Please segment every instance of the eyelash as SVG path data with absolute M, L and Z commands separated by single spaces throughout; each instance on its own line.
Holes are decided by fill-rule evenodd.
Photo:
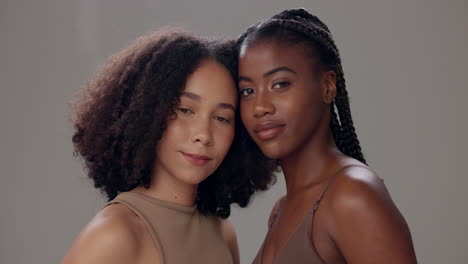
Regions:
M 231 122 L 231 120 L 227 118 L 220 116 L 215 116 L 215 120 L 225 123 L 230 124 Z
M 187 108 L 180 107 L 176 109 L 178 110 L 178 111 L 184 114 L 192 114 L 193 112 L 191 109 Z
M 287 81 L 281 81 L 273 84 L 272 89 L 278 89 L 285 88 L 291 85 L 291 82 Z M 241 89 L 239 93 L 241 97 L 246 97 L 250 95 L 254 92 L 252 88 L 244 88 L 246 89 Z M 279 84 L 279 87 L 274 87 L 277 86 L 278 86 Z M 245 93 L 247 92 L 248 94 Z
M 240 96 L 244 97 L 248 97 L 246 96 L 253 94 L 253 89 L 251 88 L 244 88 L 246 89 L 241 89 L 240 93 L 239 91 L 240 95 Z M 249 91 L 249 94 L 245 94 L 246 91 Z
M 221 116 L 215 116 L 214 119 L 221 122 L 229 124 L 231 123 L 231 120 L 228 118 Z M 176 109 L 180 112 L 183 114 L 187 114 L 186 115 L 195 113 L 191 110 L 192 109 L 180 107 Z
M 273 84 L 272 89 L 279 89 L 287 87 L 291 84 L 289 81 L 279 81 L 281 82 L 277 82 Z M 275 86 L 278 86 L 276 85 L 280 85 L 280 87 L 275 88 Z

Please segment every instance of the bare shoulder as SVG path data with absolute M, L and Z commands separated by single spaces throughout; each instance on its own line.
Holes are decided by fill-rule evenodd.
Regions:
M 340 173 L 331 185 L 328 191 L 329 195 L 333 197 L 333 209 L 345 209 L 349 207 L 357 206 L 361 203 L 365 203 L 379 201 L 392 201 L 382 179 L 372 170 L 364 166 L 352 166 L 341 171 Z
M 226 242 L 233 257 L 234 264 L 239 264 L 239 250 L 237 241 L 237 237 L 234 225 L 228 219 L 224 219 L 218 218 L 223 238 Z
M 73 243 L 62 263 L 66 264 L 77 263 L 136 263 L 140 252 L 142 240 L 140 234 L 144 234 L 145 226 L 143 222 L 129 209 L 125 205 L 115 204 L 106 207 L 95 216 L 84 228 Z
M 376 218 L 402 218 L 397 208 L 393 202 L 389 193 L 382 180 L 375 172 L 368 168 L 359 166 L 354 166 L 345 169 L 341 172 L 330 186 L 326 194 L 328 197 L 328 207 L 334 219 L 337 219 L 336 223 L 344 217 L 351 217 L 355 219 L 359 216 L 369 218 L 369 220 L 376 220 Z
M 344 169 L 330 186 L 326 193 L 327 205 L 329 212 L 329 231 L 331 236 L 347 261 L 353 263 L 416 263 L 410 231 L 405 220 L 392 200 L 388 191 L 380 177 L 373 171 L 365 167 L 354 166 Z

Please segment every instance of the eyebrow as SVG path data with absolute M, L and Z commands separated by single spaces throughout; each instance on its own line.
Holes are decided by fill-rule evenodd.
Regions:
M 263 76 L 265 78 L 278 72 L 283 71 L 291 72 L 292 73 L 297 74 L 297 72 L 288 67 L 284 66 L 281 66 L 268 71 L 269 72 L 264 73 Z M 248 77 L 243 76 L 239 76 L 238 78 L 238 82 L 243 81 L 247 81 L 252 82 L 252 79 Z
M 193 93 L 187 92 L 182 92 L 181 97 L 184 96 L 185 96 L 193 100 L 197 101 L 201 101 L 201 97 L 198 95 Z
M 182 92 L 181 96 L 184 96 L 188 98 L 196 101 L 200 101 L 202 100 L 201 96 L 198 95 L 193 93 L 187 92 Z M 227 103 L 219 103 L 218 106 L 218 108 L 226 109 L 230 109 L 235 112 L 236 112 L 236 108 L 231 104 Z
M 219 103 L 218 106 L 220 108 L 226 109 L 230 109 L 234 112 L 236 112 L 236 111 L 235 107 L 231 104 L 227 103 Z
M 290 73 L 298 74 L 295 71 L 290 68 L 285 66 L 280 66 L 282 67 L 278 67 L 271 70 L 263 74 L 263 77 L 267 77 L 278 72 L 283 71 L 292 72 Z

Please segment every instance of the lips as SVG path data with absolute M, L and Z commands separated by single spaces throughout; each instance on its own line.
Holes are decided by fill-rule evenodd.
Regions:
M 204 155 L 197 155 L 199 154 L 181 152 L 186 159 L 192 164 L 198 166 L 202 166 L 208 163 L 208 162 L 213 159 L 209 157 Z
M 267 140 L 275 138 L 277 136 L 284 130 L 285 124 L 277 121 L 265 121 L 263 122 L 258 124 L 254 127 L 254 131 L 261 140 Z

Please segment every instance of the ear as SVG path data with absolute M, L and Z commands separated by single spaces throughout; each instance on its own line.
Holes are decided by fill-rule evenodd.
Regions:
M 332 103 L 336 95 L 336 73 L 333 71 L 327 71 L 321 73 L 320 83 L 321 89 L 321 93 L 322 101 L 327 104 L 328 104 Z

